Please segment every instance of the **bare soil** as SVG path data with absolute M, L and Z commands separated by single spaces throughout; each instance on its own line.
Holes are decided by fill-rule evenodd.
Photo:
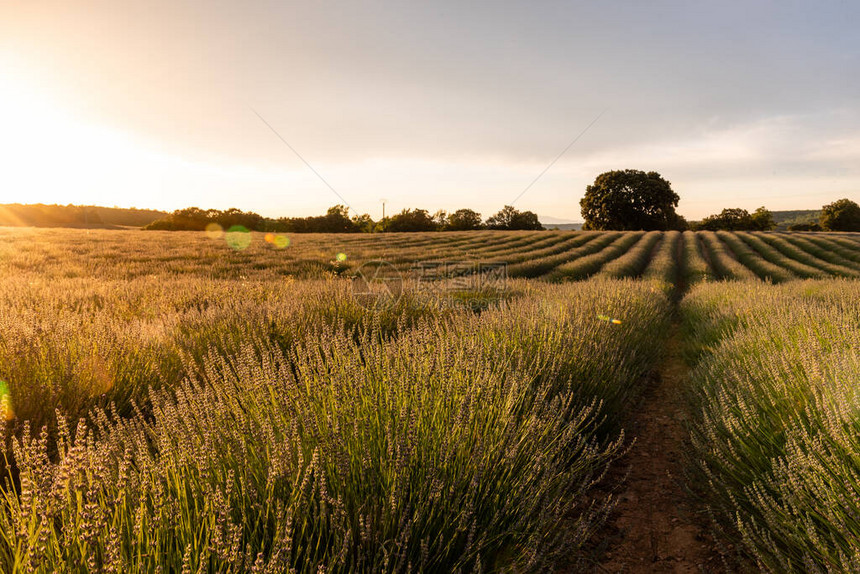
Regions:
M 667 352 L 652 379 L 640 405 L 634 410 L 625 428 L 636 441 L 621 464 L 629 475 L 618 493 L 618 503 L 599 540 L 594 567 L 594 572 L 633 573 L 683 573 L 724 572 L 726 567 L 708 531 L 706 519 L 692 504 L 683 482 L 683 451 L 687 435 L 684 428 L 685 410 L 681 391 L 688 369 L 680 354 L 679 325 L 675 322 L 667 343 Z

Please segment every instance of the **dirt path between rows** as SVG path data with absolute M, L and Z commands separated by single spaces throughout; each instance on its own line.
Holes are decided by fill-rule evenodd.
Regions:
M 618 496 L 618 505 L 609 519 L 601 545 L 606 548 L 595 567 L 595 572 L 632 573 L 681 573 L 724 572 L 725 567 L 708 532 L 704 516 L 692 506 L 683 485 L 683 450 L 686 438 L 683 422 L 685 415 L 681 388 L 689 369 L 681 356 L 680 326 L 675 321 L 668 339 L 666 353 L 640 405 L 634 410 L 625 428 L 636 441 L 622 465 L 628 467 L 629 475 Z

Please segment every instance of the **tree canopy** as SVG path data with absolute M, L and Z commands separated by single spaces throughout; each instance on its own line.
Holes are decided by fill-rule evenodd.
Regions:
M 755 231 L 765 231 L 773 229 L 776 225 L 772 213 L 764 207 L 760 207 L 751 215 L 747 210 L 740 208 L 729 208 L 723 209 L 720 213 L 706 217 L 698 224 L 697 228 L 704 230 Z
M 322 216 L 317 216 L 290 218 L 280 218 L 269 224 L 265 230 L 279 232 L 293 232 L 298 233 L 309 232 L 332 233 L 353 233 L 361 231 L 362 220 L 360 215 L 350 219 L 349 210 L 346 206 L 338 204 L 328 209 L 326 214 Z
M 543 229 L 535 213 L 528 211 L 521 212 L 509 205 L 483 223 L 480 214 L 470 209 L 460 209 L 450 214 L 441 209 L 431 215 L 426 209 L 405 209 L 394 215 L 375 222 L 368 214 L 350 215 L 348 206 L 336 205 L 327 210 L 326 214 L 322 216 L 267 218 L 253 212 L 246 212 L 233 208 L 223 211 L 215 209 L 202 209 L 195 207 L 178 210 L 148 225 L 145 229 L 164 230 L 205 230 L 211 223 L 217 223 L 224 229 L 239 225 L 250 231 L 305 233 L 410 232 L 435 231 L 461 231 L 487 228 L 504 230 L 539 230 Z
M 540 230 L 544 229 L 540 223 L 536 214 L 530 211 L 526 211 L 520 212 L 512 206 L 505 205 L 502 210 L 487 219 L 486 225 L 489 229 L 504 230 Z
M 586 193 L 580 202 L 584 224 L 583 229 L 602 230 L 662 230 L 673 229 L 680 225 L 679 217 L 675 211 L 680 198 L 671 188 L 671 184 L 658 173 L 627 169 L 607 172 L 598 175 L 593 184 L 586 187 Z
M 846 198 L 836 201 L 823 207 L 820 217 L 820 224 L 823 229 L 827 231 L 860 231 L 860 207 L 857 203 Z
M 434 231 L 438 228 L 438 224 L 426 209 L 403 209 L 401 212 L 389 218 L 383 219 L 378 226 L 378 230 L 386 232 Z
M 773 215 L 774 214 L 763 206 L 756 209 L 751 216 L 751 219 L 755 229 L 762 231 L 768 231 L 774 229 L 777 225 L 774 219 Z
M 481 214 L 469 209 L 460 209 L 448 215 L 446 229 L 453 231 L 475 230 L 483 227 Z

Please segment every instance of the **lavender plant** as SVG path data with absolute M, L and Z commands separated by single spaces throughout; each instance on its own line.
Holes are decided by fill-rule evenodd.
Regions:
M 430 314 L 394 338 L 379 337 L 372 329 L 358 334 L 320 322 L 285 348 L 252 330 L 235 349 L 213 345 L 194 375 L 177 384 L 150 391 L 148 411 L 125 417 L 111 407 L 97 408 L 74 426 L 58 413 L 55 454 L 47 428 L 33 435 L 27 425 L 8 453 L 17 471 L 6 481 L 0 521 L 3 538 L 0 554 L 5 571 L 201 571 L 212 572 L 465 571 L 548 568 L 559 552 L 571 553 L 593 534 L 612 502 L 594 494 L 591 488 L 623 449 L 618 414 L 638 392 L 638 379 L 658 355 L 668 302 L 645 282 L 592 282 L 559 286 L 529 286 L 505 308 L 448 319 Z
M 856 380 L 860 380 L 860 361 L 856 352 L 860 345 L 860 283 L 834 280 L 795 282 L 775 287 L 756 283 L 699 286 L 682 302 L 689 333 L 700 360 L 690 379 L 690 396 L 695 418 L 691 427 L 693 450 L 691 461 L 693 483 L 704 489 L 705 499 L 723 536 L 738 543 L 762 570 L 774 572 L 856 572 L 860 566 L 860 468 L 856 456 L 860 429 L 858 425 Z

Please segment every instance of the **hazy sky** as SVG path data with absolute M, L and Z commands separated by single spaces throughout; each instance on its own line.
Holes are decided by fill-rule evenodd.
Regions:
M 270 216 L 318 214 L 341 200 L 255 115 L 256 110 L 357 211 L 380 216 L 380 198 L 388 199 L 387 212 L 407 207 L 451 210 L 468 206 L 488 216 L 513 200 L 598 114 L 604 114 L 515 204 L 543 215 L 579 221 L 579 202 L 586 186 L 603 170 L 631 168 L 660 172 L 681 196 L 680 213 L 695 219 L 727 207 L 786 209 L 816 208 L 840 197 L 860 199 L 860 2 L 564 2 L 254 1 L 0 0 L 0 202 L 80 203 L 173 209 L 189 206 L 250 209 Z

